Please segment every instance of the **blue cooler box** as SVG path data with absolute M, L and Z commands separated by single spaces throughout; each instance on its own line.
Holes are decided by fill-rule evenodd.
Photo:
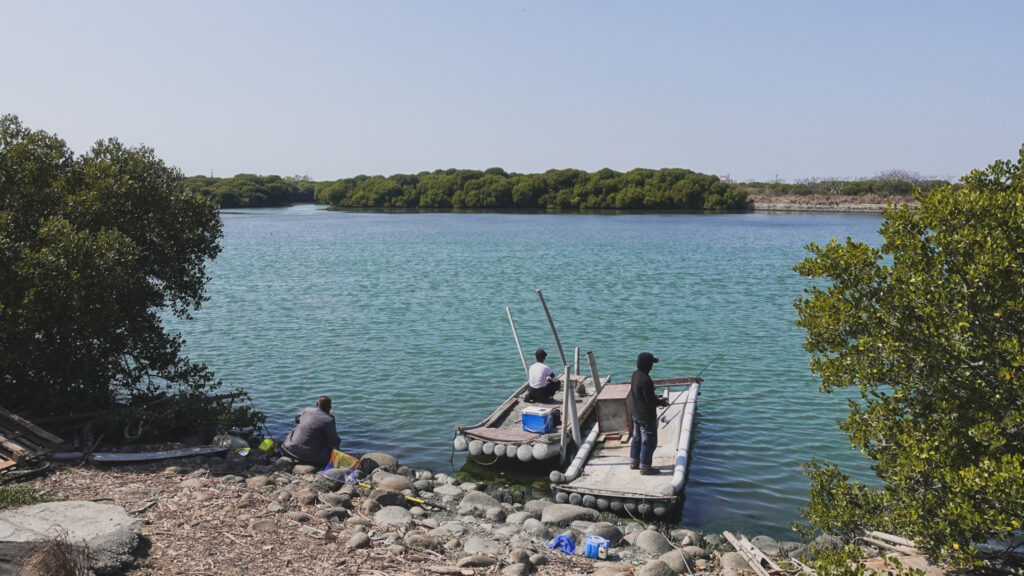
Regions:
M 531 406 L 522 410 L 522 426 L 524 431 L 536 433 L 548 433 L 553 429 L 552 408 Z
M 610 543 L 608 540 L 595 535 L 587 535 L 585 539 L 585 556 L 592 558 L 604 558 L 607 554 L 607 549 Z M 602 547 L 604 550 L 604 554 L 602 554 Z

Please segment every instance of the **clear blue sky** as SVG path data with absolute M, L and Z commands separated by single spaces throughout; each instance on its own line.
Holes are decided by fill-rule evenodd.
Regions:
M 128 144 L 144 144 L 185 173 L 229 176 L 239 173 L 306 175 L 315 180 L 455 167 L 537 172 L 552 168 L 613 169 L 680 167 L 745 180 L 868 177 L 892 168 L 952 179 L 1000 158 L 1016 158 L 1024 137 L 1024 1 L 802 1 L 612 2 L 498 1 L 318 2 L 209 1 L 133 2 L 35 0 L 0 4 L 0 113 L 16 113 L 27 126 L 59 134 L 80 154 L 99 138 L 115 137 Z

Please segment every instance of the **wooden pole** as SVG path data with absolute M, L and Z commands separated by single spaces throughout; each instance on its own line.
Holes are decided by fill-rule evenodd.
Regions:
M 578 414 L 576 406 L 575 395 L 575 387 L 569 379 L 570 375 L 568 367 L 566 367 L 564 372 L 565 384 L 564 395 L 568 404 L 569 414 L 571 420 L 573 439 L 578 448 L 582 443 L 582 439 Z
M 553 321 L 541 291 L 542 290 L 538 289 L 536 291 L 539 297 L 554 337 L 563 367 L 569 366 L 568 364 Z
M 506 311 L 511 325 L 518 352 L 520 356 L 524 370 L 526 373 L 527 379 L 529 379 L 529 370 L 522 350 L 515 325 L 509 307 L 506 307 Z
M 596 365 L 594 354 L 591 350 L 586 353 L 590 368 L 591 374 L 595 387 L 595 396 L 599 395 L 602 387 Z
M 580 347 L 576 347 L 574 353 L 574 360 L 573 371 L 574 375 L 579 375 L 580 371 L 579 372 L 580 362 Z

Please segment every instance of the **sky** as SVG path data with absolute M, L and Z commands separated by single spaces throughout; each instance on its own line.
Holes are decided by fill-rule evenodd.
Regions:
M 892 169 L 952 180 L 1001 158 L 1017 159 L 1024 137 L 1024 1 L 875 0 L 604 2 L 553 1 L 369 1 L 358 2 L 172 1 L 0 1 L 0 114 L 15 114 L 27 127 L 59 135 L 79 155 L 104 137 L 153 148 L 158 156 L 187 175 L 273 174 L 323 180 L 450 168 L 483 169 L 495 166 L 523 174 L 565 167 L 586 170 L 679 167 L 742 181 L 797 181 L 814 178 L 865 178 Z

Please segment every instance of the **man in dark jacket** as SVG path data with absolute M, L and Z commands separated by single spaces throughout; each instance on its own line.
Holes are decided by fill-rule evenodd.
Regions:
M 632 373 L 631 387 L 627 402 L 632 418 L 633 425 L 630 455 L 630 469 L 639 469 L 642 475 L 658 474 L 658 470 L 652 467 L 652 457 L 657 444 L 657 408 L 668 404 L 667 400 L 656 396 L 652 379 L 649 374 L 654 365 L 660 360 L 648 352 L 642 352 L 637 357 L 637 370 Z
M 302 462 L 324 466 L 329 460 L 333 449 L 340 446 L 340 439 L 336 430 L 336 422 L 334 417 L 331 413 L 331 399 L 327 396 L 321 396 L 318 400 L 315 408 L 306 408 L 295 417 L 297 426 L 288 436 L 282 445 L 283 452 Z

